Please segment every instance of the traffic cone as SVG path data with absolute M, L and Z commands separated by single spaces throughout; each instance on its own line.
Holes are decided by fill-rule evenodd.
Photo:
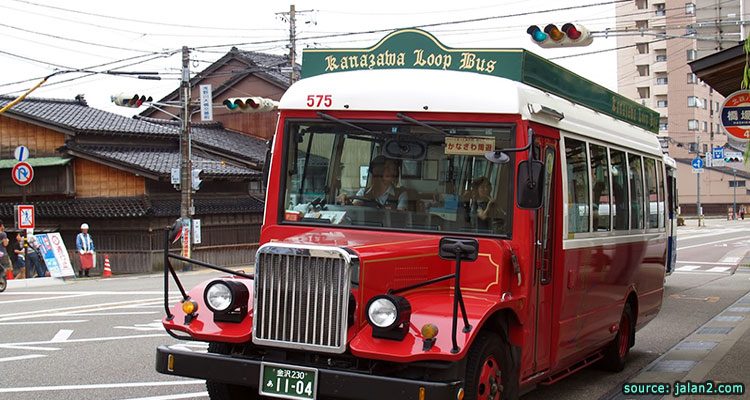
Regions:
M 6 274 L 6 280 L 13 280 L 14 278 L 13 269 L 11 268 L 7 268 L 5 272 Z
M 112 276 L 111 268 L 110 263 L 108 256 L 108 255 L 105 254 L 104 259 L 104 264 L 102 278 L 107 278 Z

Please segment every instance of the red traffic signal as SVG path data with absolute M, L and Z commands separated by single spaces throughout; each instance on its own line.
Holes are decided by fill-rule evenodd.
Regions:
M 125 107 L 137 108 L 141 106 L 145 102 L 153 102 L 153 97 L 149 96 L 135 94 L 131 96 L 123 93 L 119 93 L 121 94 L 111 96 L 111 101 L 117 105 Z
M 528 28 L 526 32 L 530 35 L 532 42 L 543 48 L 566 47 L 588 46 L 593 42 L 593 38 L 590 32 L 585 27 L 571 23 L 564 23 L 561 29 L 554 24 L 549 24 L 545 26 L 544 30 L 540 29 L 537 25 L 533 25 Z

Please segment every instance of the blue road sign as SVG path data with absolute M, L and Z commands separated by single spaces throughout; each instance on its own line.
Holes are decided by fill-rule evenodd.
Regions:
M 724 156 L 724 147 L 714 147 L 712 153 L 712 158 L 715 160 L 722 159 L 726 158 Z
M 691 163 L 693 169 L 700 169 L 704 168 L 704 161 L 702 158 L 696 157 L 698 158 L 693 159 Z

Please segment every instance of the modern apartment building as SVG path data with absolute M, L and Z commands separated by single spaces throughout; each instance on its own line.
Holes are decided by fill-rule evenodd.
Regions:
M 746 188 L 746 180 L 750 180 L 750 173 L 743 163 L 734 163 L 721 167 L 706 168 L 699 176 L 693 173 L 689 162 L 696 157 L 696 150 L 701 153 L 713 147 L 744 147 L 742 143 L 733 142 L 729 144 L 721 126 L 719 109 L 725 98 L 695 76 L 687 63 L 699 58 L 736 45 L 744 36 L 743 15 L 750 0 L 634 0 L 616 5 L 616 26 L 610 31 L 617 37 L 618 59 L 618 92 L 660 112 L 660 135 L 666 152 L 678 161 L 678 188 L 683 214 L 695 214 L 699 182 L 703 214 L 726 214 L 727 206 L 731 207 L 736 195 L 737 203 L 750 205 L 750 196 Z

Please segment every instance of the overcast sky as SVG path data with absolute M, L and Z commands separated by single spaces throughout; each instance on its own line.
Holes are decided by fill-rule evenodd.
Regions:
M 40 78 L 59 70 L 108 65 L 91 69 L 100 71 L 133 63 L 139 63 L 120 70 L 160 72 L 161 82 L 103 75 L 84 76 L 80 73 L 62 74 L 52 78 L 31 95 L 37 97 L 72 98 L 77 94 L 84 94 L 90 106 L 130 116 L 135 110 L 114 106 L 110 101 L 111 95 L 121 92 L 147 94 L 157 99 L 177 88 L 181 64 L 180 47 L 222 46 L 194 50 L 191 54 L 191 72 L 198 72 L 223 55 L 233 44 L 241 49 L 280 54 L 288 53 L 289 24 L 276 13 L 288 11 L 291 3 L 300 12 L 297 17 L 298 55 L 306 47 L 369 47 L 385 36 L 384 32 L 319 39 L 304 39 L 311 36 L 408 27 L 480 18 L 489 18 L 478 22 L 440 25 L 424 28 L 449 47 L 526 48 L 548 58 L 612 49 L 616 46 L 614 38 L 598 38 L 588 47 L 557 49 L 542 49 L 530 42 L 525 28 L 532 24 L 579 22 L 595 32 L 614 27 L 615 4 L 541 13 L 537 12 L 604 2 L 608 0 L 481 0 L 477 1 L 411 0 L 366 2 L 360 1 L 260 1 L 132 0 L 126 2 L 81 0 L 1 0 L 0 5 L 0 94 L 17 95 L 37 83 Z M 616 91 L 616 55 L 614 50 L 595 54 L 554 60 L 584 77 Z

